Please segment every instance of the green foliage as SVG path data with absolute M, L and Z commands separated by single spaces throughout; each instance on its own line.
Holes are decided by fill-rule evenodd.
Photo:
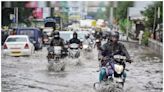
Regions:
M 128 25 L 129 27 L 131 24 L 131 22 L 127 20 L 127 14 L 128 8 L 133 6 L 133 1 L 119 1 L 116 10 L 115 8 L 115 13 L 114 13 L 116 18 L 119 22 L 119 26 L 121 30 L 121 31 L 125 33 Z
M 96 15 L 96 19 L 105 19 L 106 21 L 107 17 L 105 14 L 105 11 L 102 10 L 102 7 L 106 7 L 105 6 L 104 2 L 100 2 L 99 7 L 100 7 L 97 11 Z
M 143 35 L 142 44 L 146 46 L 148 45 L 148 40 L 150 36 L 150 32 L 149 31 L 145 31 Z
M 29 22 L 28 18 L 31 14 L 32 16 L 32 10 L 34 9 L 27 8 L 29 9 L 25 8 L 19 8 L 18 10 L 19 14 L 18 12 L 19 19 L 18 17 L 19 22 L 26 23 L 26 24 L 30 24 L 30 20 Z
M 121 19 L 126 19 L 127 18 L 127 14 L 128 8 L 133 6 L 133 1 L 119 1 L 116 9 L 116 18 L 120 20 Z
M 126 21 L 122 19 L 123 20 L 119 20 L 119 26 L 121 31 L 125 33 L 126 33 L 126 26 L 124 22 Z
M 119 19 L 119 24 L 120 30 L 125 33 L 126 33 L 127 27 L 128 26 L 129 28 L 132 24 L 132 22 L 126 19 L 121 19 L 120 21 Z
M 145 19 L 145 26 L 150 29 L 153 29 L 153 26 L 155 17 L 156 15 L 156 20 L 155 25 L 156 27 L 158 23 L 162 23 L 163 17 L 163 2 L 161 1 L 157 1 L 159 2 L 155 2 L 154 4 L 148 6 L 145 11 L 141 12 L 141 14 L 145 16 L 147 19 L 146 21 Z M 158 20 L 157 15 L 158 7 L 160 7 L 160 17 Z

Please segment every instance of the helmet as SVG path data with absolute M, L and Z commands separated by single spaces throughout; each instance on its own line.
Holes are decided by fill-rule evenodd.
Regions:
M 72 34 L 77 36 L 77 33 L 75 32 Z
M 85 38 L 89 38 L 90 36 L 91 35 L 87 34 L 86 33 Z
M 104 39 L 106 39 L 107 35 L 105 34 L 103 34 L 102 37 Z
M 111 37 L 115 37 L 115 38 L 119 39 L 119 32 L 115 31 L 111 33 Z
M 77 38 L 77 33 L 75 31 L 73 34 L 73 38 Z
M 53 35 L 55 38 L 59 38 L 60 35 L 58 31 L 55 31 L 53 34 Z

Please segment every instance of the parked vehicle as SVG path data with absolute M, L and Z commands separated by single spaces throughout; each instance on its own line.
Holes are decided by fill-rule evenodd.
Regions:
M 16 29 L 16 34 L 19 35 L 28 35 L 30 39 L 33 43 L 35 47 L 36 50 L 41 49 L 42 49 L 43 45 L 42 37 L 42 33 L 40 29 L 36 28 L 20 28 Z
M 34 46 L 27 35 L 12 35 L 8 36 L 8 37 L 5 42 L 3 46 L 3 53 L 6 55 L 15 56 L 28 55 L 29 56 L 33 54 L 34 52 Z

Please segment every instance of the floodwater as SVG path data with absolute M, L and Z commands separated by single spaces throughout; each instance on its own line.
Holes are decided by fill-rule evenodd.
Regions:
M 97 59 L 97 50 L 95 49 L 90 53 L 86 53 L 82 52 L 80 58 L 78 59 L 71 59 L 67 58 L 62 61 L 66 62 L 66 66 L 65 71 L 61 72 L 49 72 L 47 68 L 48 63 L 46 59 L 47 52 L 45 47 L 42 50 L 34 52 L 36 53 L 29 57 L 14 57 L 6 56 L 6 57 L 2 55 L 1 63 L 2 67 L 2 92 L 95 92 L 95 90 L 93 90 L 93 83 L 98 82 L 98 78 L 99 72 L 96 71 L 99 69 L 99 63 Z M 147 48 L 137 45 L 137 43 L 130 43 L 124 42 L 125 46 L 130 54 L 134 62 L 130 64 L 127 63 L 126 68 L 130 71 L 127 71 L 127 78 L 125 83 L 124 90 L 126 92 L 162 92 L 163 88 L 162 86 L 163 82 L 163 64 L 162 57 L 156 55 L 148 48 Z

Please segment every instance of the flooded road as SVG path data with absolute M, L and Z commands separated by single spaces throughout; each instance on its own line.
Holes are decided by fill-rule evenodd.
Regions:
M 75 59 L 73 60 L 68 58 L 64 59 L 64 62 L 66 62 L 66 68 L 64 72 L 49 72 L 47 69 L 47 63 L 48 65 L 46 58 L 47 53 L 46 48 L 43 48 L 43 50 L 35 52 L 35 54 L 29 57 L 13 57 L 5 56 L 7 57 L 2 56 L 1 62 L 2 68 L 2 92 L 95 92 L 93 89 L 93 83 L 97 82 L 98 78 L 99 72 L 95 72 L 99 69 L 99 64 L 97 60 L 97 50 L 95 49 L 90 53 L 89 54 L 83 53 L 79 59 Z M 127 77 L 124 88 L 125 92 L 162 92 L 163 88 L 162 89 L 163 79 L 163 68 L 162 57 L 157 56 L 148 48 L 143 47 L 139 46 L 135 43 L 128 43 L 124 42 L 125 45 L 132 58 L 134 62 L 130 64 L 127 63 L 127 69 L 130 71 L 127 71 Z M 76 64 L 77 61 L 81 63 Z

